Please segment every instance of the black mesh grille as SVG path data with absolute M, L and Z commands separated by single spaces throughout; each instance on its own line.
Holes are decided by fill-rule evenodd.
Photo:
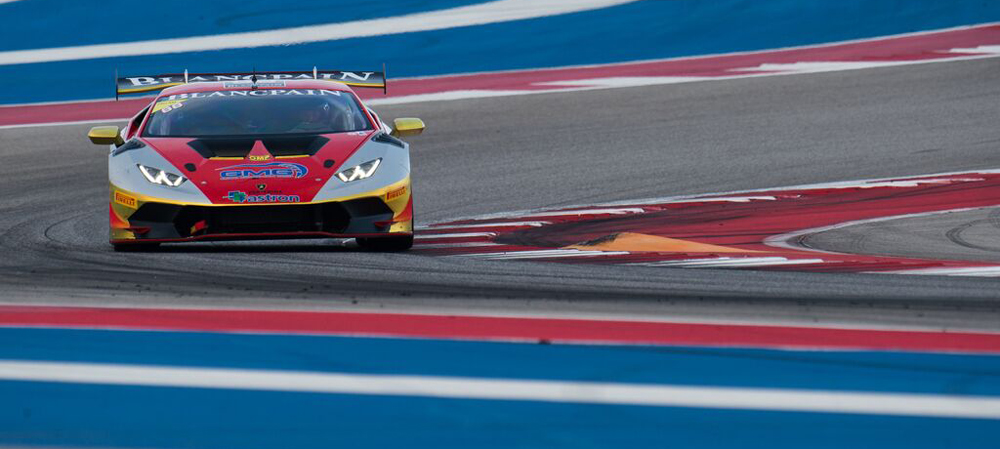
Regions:
M 139 208 L 129 219 L 130 222 L 142 221 L 143 222 L 168 222 L 173 220 L 178 211 L 182 209 L 182 206 L 158 203 L 146 203 Z
M 261 140 L 268 152 L 275 156 L 309 155 L 313 155 L 321 149 L 330 140 L 321 136 L 307 136 L 303 137 L 291 137 L 269 138 Z
M 219 157 L 245 157 L 252 149 L 255 143 L 255 139 L 237 138 L 204 138 L 191 141 L 187 144 L 204 158 Z
M 218 235 L 238 234 L 320 232 L 336 234 L 348 231 L 352 224 L 352 219 L 356 221 L 355 225 L 392 218 L 393 211 L 378 198 L 364 198 L 356 200 L 316 204 L 249 206 L 181 206 L 157 203 L 146 203 L 128 219 L 135 226 L 153 226 L 155 238 L 184 238 L 204 234 Z M 380 231 L 374 228 L 371 232 Z
M 200 229 L 212 234 L 280 233 L 299 232 L 319 232 L 338 233 L 343 232 L 351 218 L 338 202 L 318 205 L 280 205 L 258 206 L 204 207 L 189 206 L 184 208 L 177 217 L 174 225 L 182 236 L 197 234 Z

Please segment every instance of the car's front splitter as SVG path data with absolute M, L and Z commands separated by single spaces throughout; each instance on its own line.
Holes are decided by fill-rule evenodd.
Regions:
M 319 232 L 298 232 L 294 233 L 258 233 L 236 234 L 208 234 L 184 238 L 166 239 L 154 239 L 146 238 L 113 240 L 109 240 L 114 245 L 125 244 L 172 243 L 219 241 L 238 241 L 271 240 L 318 239 L 325 239 L 329 238 L 338 239 L 363 238 L 400 237 L 412 236 L 412 232 L 402 232 L 359 234 L 338 234 Z

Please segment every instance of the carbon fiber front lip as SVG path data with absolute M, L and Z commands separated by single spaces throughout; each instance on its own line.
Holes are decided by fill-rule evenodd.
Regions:
M 407 232 L 348 234 L 341 234 L 321 232 L 300 232 L 298 233 L 258 233 L 236 234 L 208 234 L 183 238 L 171 239 L 111 239 L 109 243 L 118 244 L 168 243 L 174 243 L 208 241 L 241 241 L 264 240 L 283 240 L 306 239 L 340 238 L 344 239 L 351 238 L 361 238 L 402 236 L 412 236 L 413 232 Z
M 184 206 L 153 202 L 143 203 L 128 219 L 127 228 L 136 241 L 176 241 L 278 238 L 323 238 L 377 235 L 384 235 L 390 233 L 392 225 L 399 220 L 394 218 L 394 211 L 379 197 L 368 197 L 340 202 L 290 204 L 274 204 L 263 206 L 224 207 Z M 133 240 L 124 236 L 113 235 L 111 241 L 120 242 Z

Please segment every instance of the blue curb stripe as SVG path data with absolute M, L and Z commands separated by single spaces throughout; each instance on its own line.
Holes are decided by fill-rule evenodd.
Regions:
M 520 379 L 569 380 L 604 382 L 865 391 L 1000 396 L 1000 355 L 957 355 L 902 352 L 876 352 L 798 351 L 645 346 L 591 345 L 552 345 L 434 340 L 166 332 L 62 330 L 35 329 L 0 329 L 0 359 L 159 365 L 379 374 L 401 374 Z

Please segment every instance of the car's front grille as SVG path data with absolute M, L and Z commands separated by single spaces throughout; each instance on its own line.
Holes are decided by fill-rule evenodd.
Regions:
M 152 233 L 144 238 L 183 238 L 201 235 L 288 233 L 323 233 L 338 234 L 347 232 L 353 226 L 355 233 L 381 232 L 374 223 L 392 219 L 393 211 L 379 198 L 364 198 L 356 200 L 315 204 L 285 204 L 242 206 L 185 206 L 157 203 L 145 203 L 129 219 L 130 225 L 151 227 Z

